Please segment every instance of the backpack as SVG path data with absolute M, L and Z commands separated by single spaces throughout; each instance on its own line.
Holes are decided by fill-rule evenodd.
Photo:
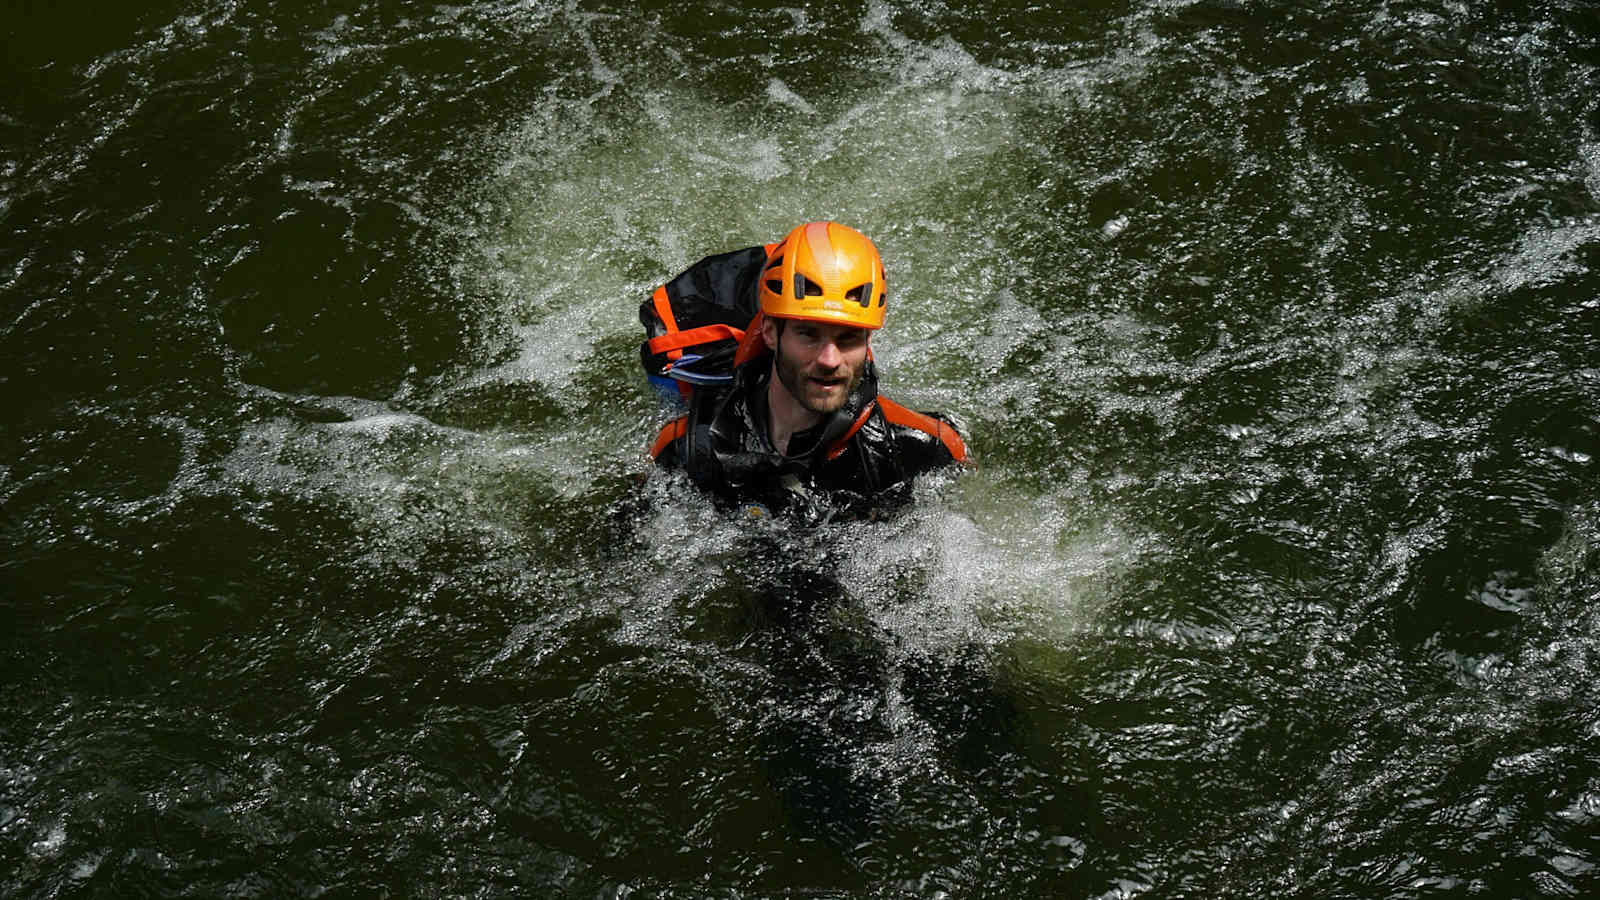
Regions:
M 706 257 L 667 283 L 656 288 L 650 299 L 640 305 L 640 320 L 648 338 L 640 345 L 641 364 L 652 387 L 673 404 L 687 403 L 695 388 L 714 388 L 731 383 L 735 366 L 766 349 L 758 338 L 761 319 L 755 284 L 770 252 L 777 245 L 757 246 Z

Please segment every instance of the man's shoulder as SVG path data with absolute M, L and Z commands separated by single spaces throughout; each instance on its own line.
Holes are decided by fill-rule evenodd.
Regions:
M 762 383 L 753 383 L 748 372 L 736 369 L 734 381 L 726 384 L 696 386 L 689 398 L 684 412 L 662 426 L 651 447 L 650 454 L 658 464 L 667 467 L 689 468 L 691 453 L 699 464 L 705 462 L 705 451 L 716 445 L 740 444 L 754 427 L 750 407 L 750 398 Z
M 969 453 L 964 439 L 953 420 L 942 413 L 915 411 L 880 394 L 877 399 L 877 405 L 889 427 L 900 452 L 926 458 L 930 464 L 964 463 L 969 461 Z

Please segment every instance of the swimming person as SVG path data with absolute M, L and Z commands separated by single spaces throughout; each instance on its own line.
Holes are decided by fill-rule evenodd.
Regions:
M 686 401 L 687 412 L 662 428 L 650 451 L 658 466 L 684 470 L 698 486 L 721 499 L 771 510 L 869 510 L 903 495 L 916 475 L 968 460 L 967 448 L 951 420 L 942 414 L 913 412 L 880 394 L 870 347 L 872 333 L 883 326 L 887 305 L 884 265 L 874 243 L 856 229 L 830 221 L 798 226 L 780 242 L 707 257 L 661 287 L 640 308 L 648 339 L 640 352 L 652 381 Z

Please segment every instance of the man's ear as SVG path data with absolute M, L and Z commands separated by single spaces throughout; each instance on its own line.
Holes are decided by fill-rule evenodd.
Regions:
M 778 348 L 778 326 L 774 319 L 764 316 L 761 323 L 762 337 L 768 349 L 775 353 Z

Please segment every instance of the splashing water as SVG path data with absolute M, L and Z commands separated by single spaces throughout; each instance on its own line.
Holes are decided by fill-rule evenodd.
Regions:
M 1421 3 L 1285 8 L 1193 2 L 1046 11 L 1004 3 L 973 14 L 936 1 L 777 9 L 496 2 L 418 9 L 167 3 L 99 24 L 26 13 L 0 183 L 4 427 L 0 432 L 10 722 L 0 728 L 0 890 L 8 895 L 389 893 L 606 895 L 1073 896 L 1581 896 L 1594 885 L 1595 647 L 1596 268 L 1600 229 L 1592 17 L 1571 3 L 1524 12 Z M 652 474 L 643 451 L 661 416 L 637 369 L 638 302 L 700 256 L 770 240 L 817 217 L 861 227 L 886 253 L 894 312 L 873 347 L 891 397 L 960 418 L 980 461 L 974 471 L 925 479 L 902 515 L 804 530 L 718 510 L 679 479 Z

